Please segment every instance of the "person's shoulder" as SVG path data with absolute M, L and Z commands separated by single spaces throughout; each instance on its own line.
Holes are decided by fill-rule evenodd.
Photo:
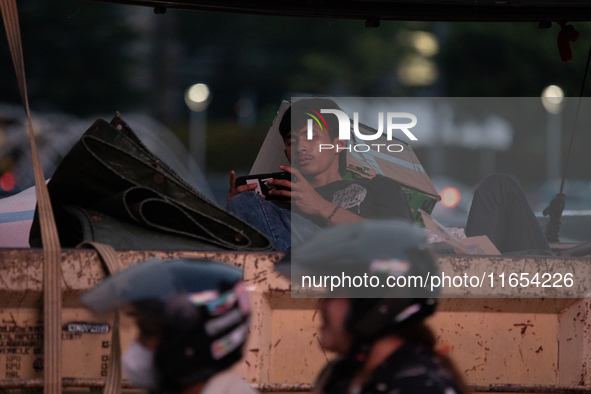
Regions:
M 384 387 L 378 387 L 378 389 L 384 389 L 394 391 L 399 394 L 410 394 L 418 392 L 425 394 L 463 394 L 447 371 L 441 371 L 424 366 L 415 365 L 408 368 L 393 375 L 390 381 L 383 382 Z
M 315 387 L 323 387 L 331 377 L 334 372 L 339 369 L 338 366 L 340 366 L 343 362 L 341 358 L 337 356 L 337 357 L 332 360 L 328 362 L 318 375 L 315 382 Z
M 375 378 L 375 383 L 377 391 L 394 391 L 398 394 L 407 394 L 419 392 L 427 394 L 462 394 L 461 390 L 450 373 L 443 366 L 439 361 L 437 356 L 418 348 L 407 347 L 402 355 L 386 360 Z M 400 361 L 400 356 L 404 359 Z
M 347 179 L 339 180 L 332 183 L 336 184 L 341 185 L 360 184 L 365 185 L 371 182 L 371 180 L 366 178 L 359 178 L 357 179 Z
M 344 180 L 337 180 L 322 186 L 320 186 L 315 190 L 341 190 L 356 184 L 366 188 L 370 185 L 370 180 L 363 178 L 362 179 Z
M 203 389 L 202 394 L 226 394 L 224 393 L 233 394 L 254 394 L 258 393 L 241 377 L 232 371 L 225 371 L 215 375 L 209 379 Z
M 401 185 L 395 180 L 389 177 L 382 175 L 378 175 L 369 180 L 368 184 L 370 189 L 374 191 L 381 191 L 388 194 L 403 191 Z
M 371 178 L 370 183 L 374 186 L 391 186 L 400 185 L 397 181 L 391 178 L 384 175 L 376 175 L 375 177 Z

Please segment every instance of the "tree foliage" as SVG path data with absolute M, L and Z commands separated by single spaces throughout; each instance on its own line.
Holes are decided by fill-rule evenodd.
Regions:
M 59 110 L 80 115 L 112 110 L 114 106 L 130 106 L 131 102 L 136 98 L 128 82 L 132 64 L 129 56 L 126 52 L 128 42 L 135 37 L 127 24 L 121 6 L 108 5 L 82 1 L 46 0 L 35 0 L 19 3 L 19 15 L 29 95 L 33 107 L 37 109 Z M 20 102 L 20 97 L 6 39 L 1 39 L 0 44 L 0 72 L 4 76 L 0 80 L 0 101 Z

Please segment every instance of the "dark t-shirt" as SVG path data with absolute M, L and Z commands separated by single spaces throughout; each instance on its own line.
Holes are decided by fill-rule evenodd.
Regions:
M 405 219 L 412 222 L 412 213 L 408 202 L 400 185 L 392 179 L 384 176 L 377 176 L 369 180 L 364 179 L 349 181 L 343 180 L 334 182 L 314 189 L 325 199 L 335 204 L 339 204 L 343 208 L 366 219 L 392 219 L 396 218 Z M 326 226 L 326 221 L 322 218 L 315 216 L 305 215 L 299 212 L 297 212 L 322 227 Z
M 371 378 L 363 384 L 359 394 L 382 394 L 386 393 L 407 394 L 462 394 L 461 388 L 435 355 L 412 343 L 407 342 L 386 359 L 372 374 Z M 324 386 L 321 391 L 324 394 L 346 394 L 355 373 L 343 360 L 337 360 L 330 364 L 320 376 L 319 380 Z

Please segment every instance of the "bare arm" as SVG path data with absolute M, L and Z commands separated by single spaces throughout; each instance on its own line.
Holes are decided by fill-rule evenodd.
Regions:
M 282 166 L 281 169 L 289 172 L 296 176 L 297 182 L 292 182 L 288 180 L 273 180 L 269 183 L 276 185 L 280 185 L 291 189 L 291 191 L 283 190 L 273 190 L 269 192 L 275 196 L 281 196 L 291 198 L 292 203 L 296 205 L 302 212 L 320 217 L 330 225 L 348 224 L 366 220 L 366 219 L 342 208 L 337 209 L 337 205 L 324 199 L 306 180 L 297 169 L 287 166 Z
M 327 221 L 329 225 L 333 226 L 336 225 L 349 224 L 367 220 L 370 220 L 360 216 L 341 207 L 337 209 L 337 205 L 326 201 L 330 205 L 321 211 L 319 215 Z M 330 216 L 330 223 L 328 221 Z

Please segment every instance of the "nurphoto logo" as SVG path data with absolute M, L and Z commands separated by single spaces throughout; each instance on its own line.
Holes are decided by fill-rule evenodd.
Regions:
M 320 113 L 312 108 L 305 108 L 310 111 L 305 113 L 311 117 L 307 122 L 307 139 L 311 140 L 313 137 L 314 120 L 323 131 L 325 127 L 328 131 L 328 126 L 322 114 L 332 114 L 336 116 L 339 124 L 339 139 L 351 141 L 351 122 L 349 117 L 345 112 L 335 109 L 321 109 Z M 386 137 L 388 141 L 392 140 L 394 131 L 402 131 L 410 140 L 417 141 L 417 139 L 409 129 L 417 125 L 417 117 L 411 113 L 401 112 L 386 112 Z M 373 141 L 382 137 L 384 130 L 384 112 L 378 112 L 378 128 L 374 134 L 364 134 L 360 132 L 359 127 L 358 112 L 353 112 L 353 132 L 356 140 Z M 378 151 L 383 147 L 389 152 L 402 152 L 403 146 L 399 144 L 382 144 L 375 143 L 371 144 L 349 144 L 345 147 L 336 146 L 337 150 L 345 150 L 359 152 L 367 152 L 373 148 Z M 333 149 L 335 145 L 329 144 L 320 144 L 320 150 L 325 149 Z M 411 122 L 403 123 L 394 123 L 394 119 L 407 119 Z

